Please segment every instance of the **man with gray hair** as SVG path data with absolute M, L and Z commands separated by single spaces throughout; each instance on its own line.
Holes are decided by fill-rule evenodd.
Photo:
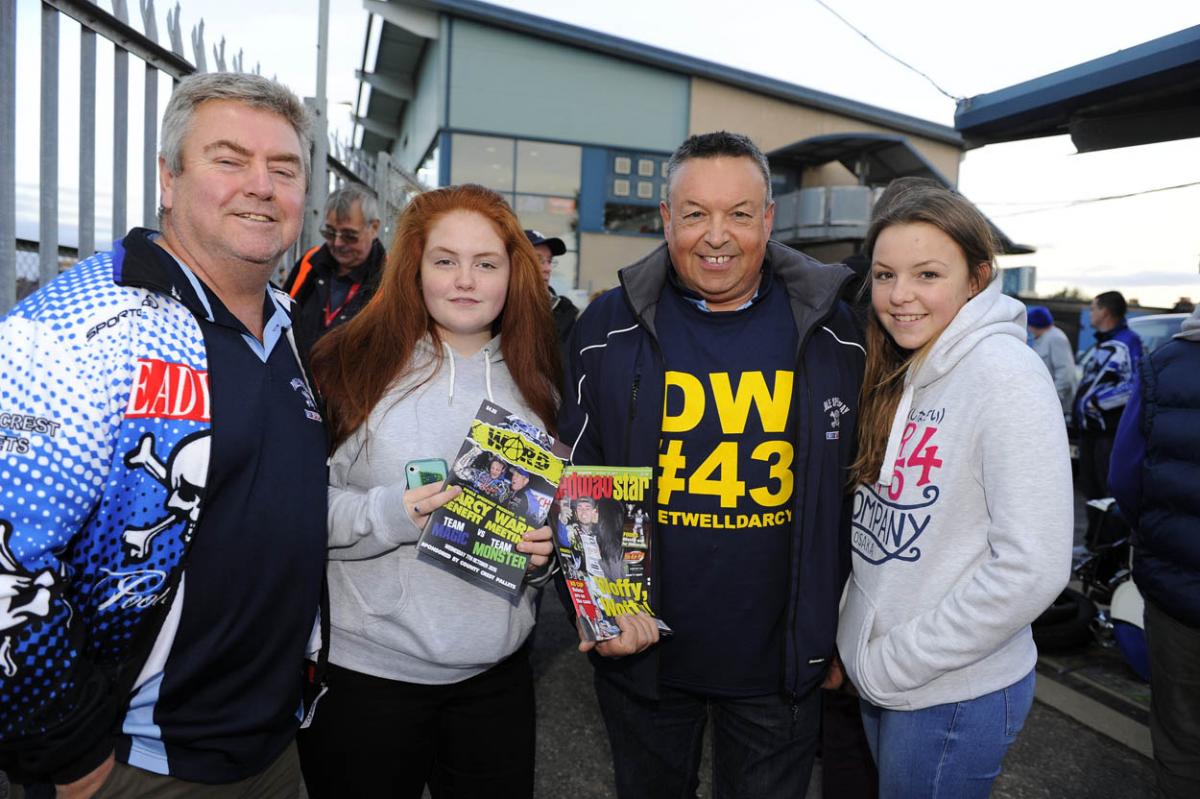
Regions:
M 89 257 L 15 307 L 0 323 L 0 470 L 6 477 L 0 508 L 0 766 L 15 782 L 61 796 L 297 796 L 299 772 L 293 739 L 299 723 L 305 659 L 315 642 L 326 546 L 326 435 L 294 344 L 287 296 L 270 288 L 268 279 L 299 235 L 309 174 L 309 119 L 302 104 L 289 89 L 254 74 L 198 74 L 180 81 L 164 113 L 160 156 L 161 232 L 134 228 L 112 250 Z
M 865 353 L 852 314 L 838 296 L 851 274 L 770 240 L 774 212 L 767 159 L 747 136 L 723 131 L 691 136 L 668 161 L 668 198 L 660 205 L 666 243 L 640 261 L 621 270 L 621 285 L 591 302 L 573 328 L 558 432 L 577 465 L 653 467 L 658 477 L 649 539 L 653 608 L 675 633 L 663 642 L 652 619 L 639 615 L 619 616 L 620 636 L 598 644 L 581 640 L 580 649 L 591 653 L 597 698 L 609 734 L 619 798 L 695 795 L 705 725 L 712 719 L 715 796 L 804 796 L 809 780 L 819 730 L 821 684 L 834 656 L 838 603 L 849 562 L 849 508 L 845 501 Z
M 295 314 L 300 347 L 305 354 L 324 333 L 350 319 L 370 300 L 377 288 L 385 261 L 385 251 L 377 237 L 381 222 L 375 197 L 365 188 L 351 183 L 330 194 L 324 206 L 324 224 L 320 232 L 326 243 L 308 250 L 295 265 L 284 284 L 284 288 L 299 306 Z

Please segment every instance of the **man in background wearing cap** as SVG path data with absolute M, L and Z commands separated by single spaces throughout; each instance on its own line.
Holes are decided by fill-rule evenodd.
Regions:
M 1066 334 L 1054 324 L 1054 319 L 1049 309 L 1043 306 L 1033 306 L 1028 309 L 1027 318 L 1027 326 L 1032 338 L 1032 347 L 1046 365 L 1053 379 L 1063 411 L 1065 420 L 1069 421 L 1074 394 L 1077 386 L 1077 378 L 1075 362 L 1070 342 Z
M 526 229 L 524 232 L 537 253 L 541 268 L 541 273 L 550 295 L 551 308 L 560 342 L 565 345 L 570 332 L 578 315 L 578 309 L 570 300 L 557 294 L 550 284 L 550 279 L 554 264 L 554 257 L 562 255 L 567 251 L 563 240 L 557 237 L 547 238 L 539 231 Z

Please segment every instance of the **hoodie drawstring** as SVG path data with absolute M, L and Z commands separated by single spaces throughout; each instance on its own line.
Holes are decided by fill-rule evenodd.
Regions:
M 442 341 L 450 369 L 450 374 L 448 398 L 448 405 L 452 404 L 454 395 L 455 377 L 455 362 L 452 349 L 448 343 Z
M 452 349 L 448 343 L 442 341 L 449 367 L 449 379 L 448 404 L 452 404 L 454 395 L 456 371 L 454 354 Z M 495 402 L 492 390 L 491 379 L 491 350 L 485 346 L 482 351 L 484 356 L 485 372 L 485 383 L 488 401 Z
M 485 347 L 483 350 L 485 362 L 485 382 L 487 397 L 490 402 L 495 402 L 492 392 L 490 377 L 491 373 L 491 352 L 489 348 Z

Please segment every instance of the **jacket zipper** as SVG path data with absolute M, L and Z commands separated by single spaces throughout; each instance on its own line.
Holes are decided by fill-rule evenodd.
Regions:
M 800 674 L 800 663 L 799 646 L 796 636 L 796 620 L 798 616 L 799 598 L 801 594 L 799 565 L 796 561 L 796 557 L 802 557 L 802 551 L 792 552 L 789 561 L 789 568 L 795 568 L 796 572 L 792 595 L 792 607 L 789 616 L 791 622 L 788 626 L 788 638 L 792 651 L 794 666 L 793 681 L 791 686 L 792 716 L 794 721 L 798 712 L 799 698 L 797 682 Z M 804 357 L 802 353 L 799 360 L 797 372 L 804 386 L 804 396 L 803 413 L 797 416 L 797 447 L 802 446 L 808 434 L 807 427 L 811 427 L 810 412 L 812 399 L 811 386 L 805 378 Z M 793 503 L 797 510 L 797 523 L 798 535 L 790 537 L 792 548 L 801 547 L 805 536 L 804 509 L 798 505 L 793 496 Z M 811 456 L 810 451 L 805 457 L 803 471 L 803 479 L 796 483 L 806 491 L 805 502 L 812 500 L 807 495 L 807 481 Z M 807 338 L 800 347 L 803 354 Z
M 651 552 L 649 598 L 656 612 L 661 612 L 661 596 L 658 588 L 662 554 L 657 521 L 657 458 L 653 458 L 651 464 L 652 473 L 651 490 L 655 511 L 652 517 L 650 548 Z M 631 453 L 632 425 L 636 409 L 636 402 L 640 387 L 641 370 L 635 374 L 631 396 L 631 407 L 626 432 L 624 456 L 627 463 L 632 463 Z M 647 334 L 650 344 L 652 360 L 661 373 L 665 375 L 665 361 L 655 334 L 639 313 L 634 310 L 634 317 Z M 656 691 L 661 672 L 661 656 L 654 656 Z
M 627 420 L 625 442 L 623 451 L 625 456 L 625 462 L 631 462 L 630 456 L 633 425 L 637 412 L 637 402 L 640 385 L 641 373 L 639 370 L 634 377 L 630 399 L 630 407 Z

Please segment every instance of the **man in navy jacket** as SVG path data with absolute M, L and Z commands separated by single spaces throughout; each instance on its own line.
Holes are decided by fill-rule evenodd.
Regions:
M 651 554 L 652 602 L 675 635 L 660 640 L 655 624 L 643 616 L 620 617 L 621 636 L 581 650 L 592 650 L 597 694 L 611 741 L 620 797 L 678 795 L 695 790 L 704 723 L 712 713 L 716 795 L 803 795 L 808 783 L 819 725 L 818 686 L 833 656 L 838 602 L 844 580 L 848 537 L 845 469 L 851 461 L 864 354 L 850 311 L 838 297 L 851 272 L 823 265 L 769 239 L 774 212 L 766 158 L 747 137 L 721 132 L 690 137 L 673 155 L 668 166 L 668 200 L 661 205 L 667 244 L 620 272 L 621 286 L 595 300 L 576 324 L 569 349 L 569 372 L 559 427 L 577 465 L 654 466 L 656 481 Z
M 1165 797 L 1200 796 L 1200 497 L 1195 490 L 1200 483 L 1200 309 L 1185 321 L 1175 340 L 1145 356 L 1139 369 L 1138 379 L 1116 434 L 1109 474 L 1109 485 L 1124 517 L 1136 530 L 1133 567 L 1134 580 L 1145 599 L 1145 623 L 1150 655 L 1152 692 L 1151 733 L 1159 786 Z

